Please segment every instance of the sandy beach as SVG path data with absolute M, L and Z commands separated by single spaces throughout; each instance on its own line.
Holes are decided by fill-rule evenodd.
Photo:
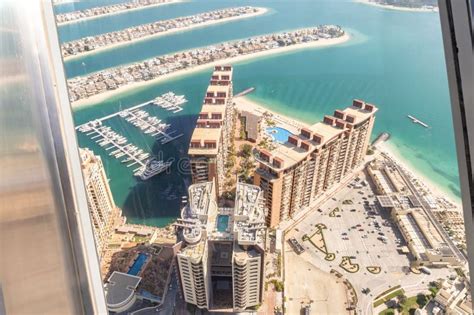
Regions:
M 163 32 L 152 34 L 138 38 L 133 39 L 130 41 L 126 41 L 115 43 L 111 45 L 103 46 L 97 48 L 91 51 L 87 51 L 74 55 L 63 57 L 64 61 L 74 60 L 87 55 L 93 55 L 107 50 L 111 50 L 121 46 L 129 45 L 134 44 L 138 42 L 169 35 L 174 33 L 183 32 L 203 27 L 208 27 L 217 24 L 222 24 L 242 19 L 252 18 L 257 16 L 262 15 L 268 12 L 268 8 L 258 7 L 256 12 L 249 14 L 216 20 L 206 22 L 188 26 L 179 28 L 171 29 Z
M 385 153 L 391 157 L 394 161 L 414 175 L 414 177 L 421 181 L 431 192 L 436 197 L 443 197 L 455 204 L 459 211 L 462 209 L 461 201 L 453 198 L 450 194 L 442 189 L 435 183 L 406 162 L 396 149 L 391 146 L 389 142 L 380 142 L 377 146 L 380 151 Z M 298 133 L 300 128 L 307 127 L 309 125 L 290 117 L 277 113 L 261 104 L 251 100 L 248 97 L 242 96 L 233 99 L 238 109 L 244 109 L 248 111 L 254 111 L 258 113 L 263 113 L 267 111 L 272 112 L 274 119 L 285 125 L 285 127 L 293 127 L 291 128 L 286 128 L 293 133 Z
M 183 2 L 188 1 L 186 0 L 169 0 L 168 2 L 160 3 L 156 3 L 156 4 L 129 9 L 117 11 L 112 12 L 104 14 L 94 16 L 86 17 L 80 19 L 58 23 L 57 22 L 57 26 L 63 26 L 68 24 L 72 24 L 82 22 L 87 20 L 91 20 L 113 15 L 120 14 L 122 14 L 126 12 L 131 12 L 133 11 L 146 9 L 160 6 Z
M 438 8 L 433 9 L 425 8 L 413 8 L 398 6 L 391 5 L 387 5 L 375 3 L 369 0 L 355 0 L 355 2 L 373 6 L 385 9 L 401 11 L 418 12 L 422 12 L 426 13 L 433 12 L 438 12 Z
M 435 183 L 415 168 L 405 161 L 399 152 L 390 144 L 390 140 L 387 142 L 382 142 L 377 145 L 378 149 L 388 155 L 397 163 L 403 168 L 407 170 L 416 178 L 424 184 L 431 192 L 433 196 L 438 197 L 442 197 L 455 204 L 458 210 L 462 212 L 462 205 L 461 200 L 453 198 L 452 195 L 441 188 Z
M 132 90 L 151 85 L 174 78 L 205 70 L 214 67 L 215 65 L 236 63 L 247 60 L 256 59 L 272 55 L 287 53 L 304 49 L 316 48 L 335 45 L 345 43 L 350 39 L 350 35 L 346 33 L 342 36 L 337 38 L 323 39 L 313 42 L 292 45 L 244 55 L 234 57 L 215 61 L 208 63 L 180 70 L 167 74 L 161 76 L 152 80 L 139 82 L 126 85 L 115 90 L 112 90 L 92 96 L 88 98 L 79 100 L 71 103 L 72 108 L 76 108 L 95 105 L 109 98 Z
M 288 116 L 277 113 L 271 109 L 263 106 L 261 104 L 251 100 L 247 97 L 243 96 L 233 98 L 234 103 L 236 104 L 236 108 L 240 110 L 244 110 L 248 111 L 262 114 L 266 112 L 272 112 L 274 120 L 278 122 L 283 123 L 288 130 L 293 133 L 299 133 L 300 128 L 306 128 L 310 126 L 305 123 L 292 118 Z

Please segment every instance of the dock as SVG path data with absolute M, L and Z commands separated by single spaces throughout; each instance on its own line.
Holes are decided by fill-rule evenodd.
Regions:
M 149 115 L 146 111 L 140 109 L 146 106 L 154 105 L 176 112 L 181 111 L 182 109 L 181 105 L 187 102 L 184 95 L 177 95 L 172 92 L 167 92 L 159 97 L 114 113 L 102 117 L 78 126 L 74 129 L 81 131 L 82 128 L 87 128 L 91 122 L 97 122 L 102 123 L 107 120 L 118 116 L 140 129 L 146 134 L 148 134 L 153 137 L 162 144 L 166 144 L 183 136 L 183 134 L 174 135 L 175 131 L 167 131 L 171 126 L 168 124 L 161 123 L 161 121 L 158 117 Z M 162 101 L 159 106 L 157 100 Z
M 149 160 L 150 154 L 145 152 L 134 145 L 127 143 L 128 141 L 125 137 L 112 130 L 110 127 L 102 125 L 101 121 L 95 120 L 82 125 L 79 131 L 87 135 L 107 151 L 109 156 L 113 156 L 118 159 L 128 167 L 138 165 L 139 167 L 134 170 L 134 173 L 145 167 L 148 160 Z
M 246 89 L 243 91 L 233 96 L 235 97 L 239 97 L 244 96 L 251 93 L 255 90 L 255 87 L 251 87 L 247 89 Z
M 145 134 L 149 134 L 157 139 L 155 140 L 160 140 L 162 145 L 170 142 L 184 135 L 180 134 L 173 137 L 174 131 L 167 133 L 166 131 L 170 128 L 169 124 L 162 123 L 156 116 L 152 116 L 143 110 L 139 109 L 131 110 L 124 110 L 118 114 L 123 118 L 129 123 L 142 130 Z
M 411 121 L 412 119 L 412 122 L 420 125 L 426 128 L 429 128 L 429 125 L 414 117 L 410 115 L 407 115 L 407 116 Z
M 385 142 L 392 136 L 387 132 L 383 132 L 379 134 L 376 139 L 372 142 L 372 146 L 376 146 L 380 143 Z
M 158 117 L 151 115 L 143 109 L 146 106 L 157 105 L 151 100 L 116 112 L 93 120 L 80 125 L 74 129 L 84 134 L 104 149 L 108 155 L 117 159 L 127 167 L 138 166 L 133 171 L 134 175 L 143 179 L 147 179 L 160 173 L 172 164 L 169 162 L 158 161 L 147 152 L 128 142 L 127 138 L 115 131 L 110 127 L 103 124 L 106 121 L 117 116 L 141 130 L 143 133 L 153 137 L 162 144 L 166 144 L 179 138 L 184 135 L 182 133 L 176 135 L 176 131 L 169 131 L 171 125 L 162 122 Z M 171 92 L 169 92 L 161 96 L 175 112 L 180 105 L 188 101 L 182 96 L 178 96 Z
M 183 110 L 182 106 L 181 105 L 187 102 L 187 99 L 183 96 L 185 95 L 177 95 L 174 93 L 170 91 L 158 97 L 153 100 L 153 104 L 154 104 L 160 107 L 169 111 L 172 111 L 173 113 L 177 113 Z

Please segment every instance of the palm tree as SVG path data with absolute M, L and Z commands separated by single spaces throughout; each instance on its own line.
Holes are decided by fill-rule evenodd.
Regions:
M 407 296 L 403 294 L 399 294 L 397 297 L 399 304 L 403 305 L 404 304 L 405 304 L 407 300 Z

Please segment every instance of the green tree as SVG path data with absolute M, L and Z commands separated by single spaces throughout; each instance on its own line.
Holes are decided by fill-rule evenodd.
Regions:
M 427 296 L 424 294 L 421 293 L 417 295 L 416 303 L 418 304 L 420 308 L 422 308 L 427 304 L 428 300 Z
M 252 150 L 252 146 L 249 144 L 244 144 L 239 148 L 241 149 L 241 153 L 244 158 L 249 158 L 251 155 Z
M 399 304 L 403 305 L 404 304 L 406 303 L 407 299 L 406 295 L 402 294 L 398 295 L 397 297 Z

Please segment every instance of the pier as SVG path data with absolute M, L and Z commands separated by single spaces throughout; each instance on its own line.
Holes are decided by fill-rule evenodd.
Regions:
M 376 146 L 380 143 L 385 142 L 391 137 L 389 133 L 387 132 L 383 132 L 379 134 L 376 139 L 372 142 L 372 146 Z
M 147 112 L 139 109 L 131 110 L 125 110 L 119 113 L 119 116 L 125 118 L 126 121 L 143 131 L 145 134 L 149 134 L 154 137 L 156 137 L 156 140 L 160 140 L 162 145 L 170 142 L 184 135 L 181 134 L 174 136 L 175 130 L 168 133 L 166 131 L 170 126 L 169 124 L 161 123 L 161 120 L 154 116 L 150 116 Z
M 410 115 L 407 115 L 407 116 L 411 121 L 412 119 L 412 122 L 420 125 L 426 128 L 429 128 L 429 125 L 414 117 Z
M 108 126 L 103 125 L 103 122 L 110 119 L 118 116 L 139 129 L 144 133 L 153 137 L 162 144 L 166 144 L 182 136 L 182 134 L 175 135 L 176 131 L 169 132 L 170 124 L 163 123 L 158 117 L 151 115 L 141 108 L 150 105 L 157 105 L 151 100 L 123 110 L 101 117 L 80 125 L 75 129 L 89 137 L 105 150 L 109 156 L 113 156 L 128 167 L 139 166 L 133 170 L 134 175 L 139 177 L 144 180 L 162 172 L 171 166 L 171 162 L 158 161 L 148 153 L 134 145 L 129 143 L 127 138 L 121 135 Z M 169 92 L 159 97 L 167 101 L 167 106 L 174 108 L 188 101 L 182 96 L 176 96 L 173 92 Z
M 162 100 L 166 102 L 165 109 L 172 108 L 176 111 L 178 107 L 183 109 L 179 106 L 187 101 L 183 95 L 178 96 L 172 92 L 168 92 L 154 99 L 111 114 L 102 117 L 78 126 L 74 129 L 81 131 L 81 129 L 87 128 L 92 123 L 99 123 L 101 124 L 105 121 L 114 117 L 118 116 L 125 119 L 125 120 L 141 130 L 146 134 L 152 136 L 162 144 L 166 144 L 183 136 L 183 133 L 175 135 L 176 131 L 166 132 L 171 126 L 168 124 L 161 123 L 161 120 L 154 116 L 150 116 L 147 112 L 140 109 L 146 106 L 154 104 L 163 108 L 163 106 L 156 104 L 157 100 Z
M 128 163 L 126 167 L 131 167 L 138 164 L 140 166 L 132 172 L 134 173 L 144 168 L 150 155 L 132 144 L 127 144 L 128 140 L 123 136 L 114 131 L 109 126 L 103 126 L 100 120 L 95 120 L 80 126 L 79 131 L 86 134 L 88 136 L 102 147 L 104 147 L 105 151 L 110 151 L 109 156 L 113 156 L 118 159 L 123 163 Z
M 187 102 L 187 99 L 183 96 L 185 95 L 177 95 L 171 91 L 166 93 L 161 96 L 156 98 L 153 100 L 153 104 L 154 104 L 160 107 L 169 111 L 172 111 L 173 113 L 177 113 L 183 110 L 182 106 L 181 105 Z
M 255 87 L 251 87 L 247 89 L 246 89 L 243 91 L 233 96 L 235 97 L 239 97 L 244 96 L 251 93 L 255 90 Z

